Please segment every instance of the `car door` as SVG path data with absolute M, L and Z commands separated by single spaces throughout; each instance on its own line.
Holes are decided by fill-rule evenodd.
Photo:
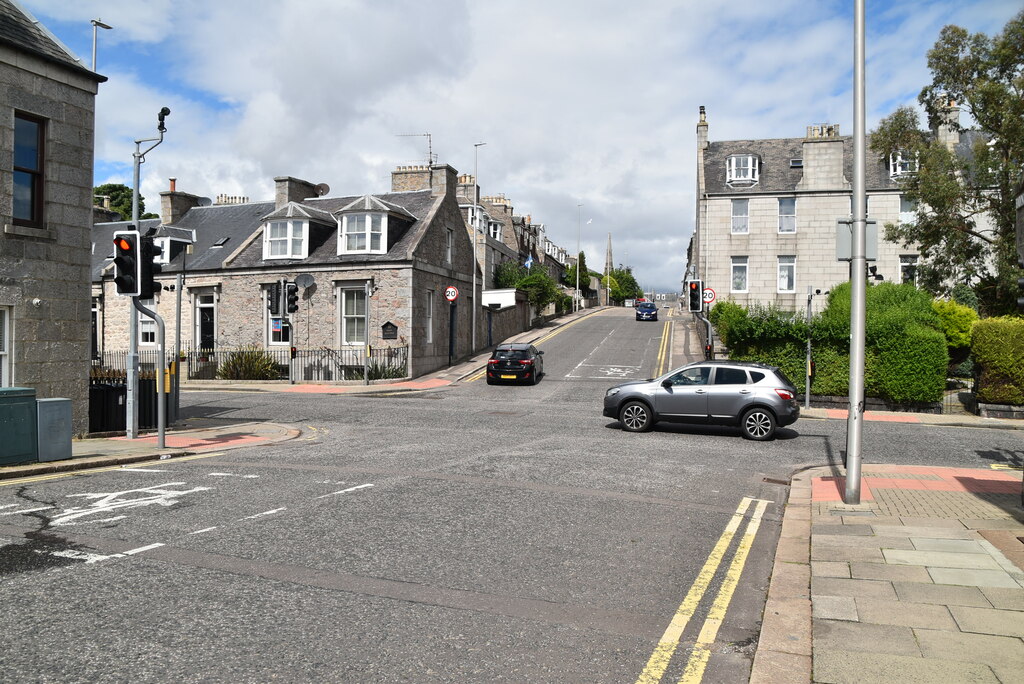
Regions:
M 666 379 L 654 394 L 655 410 L 661 420 L 684 422 L 703 422 L 708 419 L 707 384 L 712 369 L 708 366 L 696 366 L 684 369 Z
M 749 385 L 749 379 L 745 368 L 716 367 L 710 383 L 707 388 L 708 406 L 708 412 L 711 420 L 715 422 L 730 422 L 741 415 L 751 401 L 753 393 Z

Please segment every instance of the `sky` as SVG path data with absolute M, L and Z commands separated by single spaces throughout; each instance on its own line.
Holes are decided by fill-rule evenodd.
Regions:
M 330 197 L 388 192 L 395 166 L 427 163 L 429 145 L 438 162 L 478 176 L 483 196 L 505 194 L 517 212 L 545 225 L 548 238 L 574 255 L 581 248 L 591 270 L 602 271 L 610 233 L 615 264 L 629 266 L 645 291 L 679 292 L 696 210 L 696 127 L 700 105 L 706 106 L 710 141 L 802 137 L 809 123 L 838 123 L 843 134 L 853 133 L 853 2 L 849 0 L 700 2 L 692 0 L 245 0 L 18 0 L 91 68 L 94 18 L 113 27 L 97 30 L 96 70 L 105 77 L 96 100 L 95 183 L 132 183 L 134 140 L 155 137 L 160 107 L 170 108 L 164 142 L 146 156 L 140 189 L 150 211 L 159 211 L 159 195 L 175 176 L 178 190 L 215 199 L 220 194 L 272 200 L 274 176 L 290 176 L 331 186 Z M 916 105 L 917 94 L 930 80 L 925 56 L 947 23 L 994 36 L 1020 8 L 1019 0 L 867 0 L 866 99 L 868 129 L 900 105 Z

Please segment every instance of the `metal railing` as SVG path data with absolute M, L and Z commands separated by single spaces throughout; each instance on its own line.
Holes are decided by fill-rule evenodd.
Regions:
M 289 347 L 276 349 L 228 348 L 182 350 L 180 361 L 182 380 L 251 379 L 320 382 L 364 380 L 364 348 L 330 349 L 296 349 L 294 359 Z M 371 348 L 367 363 L 369 380 L 408 378 L 408 346 Z M 128 351 L 103 351 L 93 362 L 92 377 L 115 377 L 125 373 L 127 367 Z M 245 365 L 238 362 L 243 354 L 256 355 L 264 372 L 258 377 L 247 377 L 244 368 L 239 372 L 238 367 Z M 158 358 L 155 350 L 140 350 L 140 373 L 155 375 Z M 235 369 L 230 378 L 228 366 L 233 364 Z M 174 360 L 171 354 L 167 360 Z

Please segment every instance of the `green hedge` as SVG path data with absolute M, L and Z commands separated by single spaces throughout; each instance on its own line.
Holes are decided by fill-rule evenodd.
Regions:
M 972 354 L 976 363 L 981 369 L 978 387 L 978 400 L 985 403 L 1024 405 L 1024 318 L 1002 317 L 977 321 L 972 328 Z
M 869 286 L 866 293 L 867 309 L 865 343 L 865 395 L 901 403 L 934 402 L 942 399 L 949 357 L 946 337 L 939 329 L 942 322 L 928 295 L 912 286 L 885 283 Z M 803 393 L 806 388 L 806 344 L 808 328 L 802 314 L 781 311 L 771 307 L 754 306 L 749 310 L 725 300 L 712 308 L 709 317 L 734 359 L 762 362 L 780 367 Z M 848 283 L 832 288 L 825 311 L 813 319 L 810 331 L 815 372 L 811 387 L 812 395 L 846 395 L 849 390 L 849 341 L 850 289 Z

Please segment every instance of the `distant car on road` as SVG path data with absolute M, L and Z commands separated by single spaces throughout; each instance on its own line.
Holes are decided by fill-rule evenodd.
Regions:
M 656 321 L 658 320 L 658 310 L 657 305 L 653 302 L 646 302 L 646 301 L 638 304 L 635 310 L 636 320 L 641 321 L 651 320 Z
M 497 346 L 488 361 L 486 373 L 487 384 L 491 385 L 503 382 L 523 382 L 536 385 L 543 374 L 543 351 L 536 349 L 533 345 L 525 343 L 504 343 Z
M 604 400 L 603 416 L 617 419 L 626 431 L 641 432 L 649 430 L 659 421 L 701 424 L 720 424 L 738 426 L 745 438 L 760 441 L 771 439 L 777 428 L 792 424 L 799 418 L 800 410 L 794 385 L 779 368 L 757 363 L 712 360 L 692 363 L 672 371 L 656 379 L 622 383 L 607 390 Z

